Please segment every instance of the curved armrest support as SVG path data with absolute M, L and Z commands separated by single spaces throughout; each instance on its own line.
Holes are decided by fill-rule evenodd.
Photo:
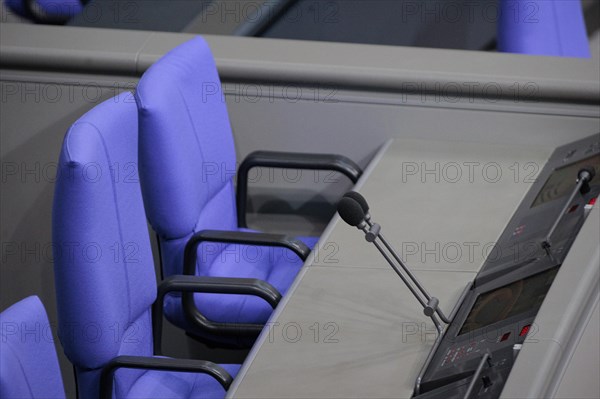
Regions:
M 193 292 L 221 293 L 254 295 L 263 298 L 274 308 L 281 298 L 281 294 L 270 284 L 262 280 L 252 279 L 204 277 L 203 290 L 194 290 L 183 287 L 179 290 L 184 292 L 182 299 L 183 310 L 187 319 L 202 331 L 215 335 L 226 335 L 256 337 L 261 331 L 264 325 L 252 324 L 237 324 L 212 322 L 202 315 L 195 305 L 193 298 Z M 193 235 L 186 245 L 184 256 L 184 267 L 183 271 L 185 276 L 194 276 L 196 271 L 197 253 L 198 246 L 203 242 L 214 242 L 279 247 L 293 250 L 304 262 L 310 253 L 310 249 L 301 241 L 289 238 L 283 235 L 275 234 L 229 231 L 204 230 Z
M 281 299 L 281 294 L 270 284 L 263 280 L 217 277 L 202 277 L 201 288 L 193 289 L 189 286 L 183 286 L 179 283 L 180 287 L 179 291 L 183 291 L 182 300 L 183 310 L 188 321 L 200 330 L 213 335 L 226 335 L 256 337 L 262 331 L 263 325 L 259 324 L 244 324 L 222 323 L 210 321 L 199 311 L 194 302 L 193 292 L 254 295 L 264 298 L 274 309 Z M 204 242 L 218 242 L 232 244 L 256 245 L 287 248 L 293 251 L 304 261 L 310 253 L 310 249 L 301 241 L 289 238 L 280 234 L 253 233 L 237 231 L 203 230 L 191 237 L 186 245 L 183 260 L 183 275 L 196 277 L 196 263 L 198 256 L 198 246 Z M 155 349 L 157 343 L 160 339 L 155 339 Z
M 258 167 L 265 167 L 291 169 L 314 170 L 328 170 L 340 172 L 346 176 L 355 184 L 362 174 L 361 168 L 353 161 L 345 156 L 333 154 L 317 154 L 269 151 L 257 151 L 248 155 L 239 167 L 237 179 L 237 201 L 238 223 L 239 227 L 247 227 L 246 218 L 247 191 L 249 171 L 253 168 Z
M 161 344 L 162 334 L 163 307 L 164 297 L 171 292 L 177 292 L 190 293 L 183 295 L 183 306 L 186 317 L 196 328 L 214 335 L 239 334 L 253 336 L 258 335 L 262 329 L 263 325 L 245 324 L 238 324 L 234 325 L 209 321 L 196 307 L 191 293 L 207 293 L 253 295 L 263 299 L 275 308 L 281 299 L 281 294 L 268 282 L 256 279 L 244 278 L 210 277 L 176 275 L 166 279 L 159 285 L 157 298 L 153 306 L 154 352 L 157 356 L 162 354 Z
M 184 255 L 184 263 L 183 274 L 188 275 L 195 275 L 197 256 L 197 248 L 203 242 L 216 242 L 228 244 L 242 244 L 258 246 L 279 247 L 286 248 L 292 251 L 301 259 L 305 261 L 310 253 L 310 249 L 302 241 L 279 234 L 275 234 L 255 232 L 225 231 L 217 230 L 203 230 L 192 236 L 186 245 Z
M 187 372 L 193 372 L 206 374 L 211 376 L 220 383 L 223 388 L 227 391 L 233 381 L 232 377 L 224 368 L 217 364 L 208 361 L 185 359 L 159 358 L 153 357 L 130 356 L 120 356 L 111 360 L 102 370 L 100 381 L 100 399 L 108 399 L 112 398 L 114 374 L 119 368 L 142 369 L 166 371 Z

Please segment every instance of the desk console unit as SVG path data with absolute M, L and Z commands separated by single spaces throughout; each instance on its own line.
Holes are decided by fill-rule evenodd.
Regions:
M 535 317 L 586 217 L 600 193 L 600 134 L 558 148 L 540 173 L 486 260 L 452 321 L 438 339 L 416 384 L 413 398 L 423 399 L 440 398 L 498 398 L 522 346 L 536 334 Z

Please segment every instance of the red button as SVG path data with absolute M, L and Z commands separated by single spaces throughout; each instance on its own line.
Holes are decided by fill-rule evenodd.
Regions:
M 504 342 L 504 341 L 508 340 L 509 336 L 510 338 L 511 332 L 508 332 L 503 335 L 502 336 L 500 340 L 500 342 Z
M 596 204 L 597 198 L 596 197 L 592 198 L 589 202 L 588 205 L 593 206 Z
M 519 335 L 521 337 L 527 335 L 531 327 L 531 325 L 528 325 L 523 327 Z

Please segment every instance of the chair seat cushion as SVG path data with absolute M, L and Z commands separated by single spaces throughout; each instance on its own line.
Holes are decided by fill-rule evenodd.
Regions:
M 198 399 L 214 399 L 223 398 L 226 392 L 220 384 L 214 379 L 210 375 L 194 373 L 154 371 L 152 370 L 144 373 L 132 386 L 127 395 L 127 399 L 142 399 L 155 398 L 168 399 L 172 398 L 181 399 L 189 398 Z M 239 365 L 221 365 L 235 378 L 241 366 Z
M 214 261 L 204 275 L 209 276 L 249 278 L 256 278 L 268 282 L 278 290 L 284 296 L 295 279 L 304 262 L 296 254 L 289 250 L 277 247 L 264 247 L 241 245 L 228 245 Z M 266 322 L 274 309 L 264 300 L 255 296 L 239 295 L 197 294 L 194 299 L 198 308 L 210 321 L 261 324 Z M 298 237 L 312 249 L 318 238 L 306 238 Z
M 247 245 L 204 243 L 199 250 L 199 258 L 204 253 L 220 252 L 202 272 L 202 276 L 249 278 L 259 279 L 268 282 L 278 290 L 281 294 L 285 295 L 303 265 L 303 261 L 294 253 L 287 249 L 276 247 L 251 246 Z M 196 305 L 202 314 L 212 322 L 262 324 L 266 323 L 274 309 L 267 302 L 258 297 L 246 295 L 195 294 Z M 179 294 L 165 297 L 164 313 L 172 323 L 181 326 L 187 325 L 181 309 L 181 299 Z M 312 249 L 318 240 L 318 237 L 296 237 Z

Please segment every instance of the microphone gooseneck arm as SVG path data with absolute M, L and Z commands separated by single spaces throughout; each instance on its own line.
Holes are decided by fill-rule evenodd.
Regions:
M 550 249 L 552 245 L 551 239 L 554 233 L 570 206 L 575 197 L 578 193 L 585 194 L 589 191 L 589 182 L 595 177 L 595 171 L 593 167 L 588 167 L 580 170 L 577 177 L 576 185 L 568 199 L 561 210 L 547 234 L 541 245 L 544 250 L 550 255 L 552 255 Z
M 446 317 L 442 311 L 438 306 L 440 301 L 435 297 L 431 296 L 424 287 L 418 280 L 414 274 L 410 272 L 408 268 L 397 253 L 393 249 L 388 243 L 385 239 L 383 235 L 379 234 L 379 238 L 384 244 L 388 250 L 394 257 L 395 259 L 407 273 L 411 279 L 420 291 L 425 297 L 428 301 L 427 305 L 424 310 L 426 316 L 431 316 L 432 312 L 436 313 L 444 323 L 448 324 L 452 321 L 447 317 Z
M 415 276 L 408 268 L 404 262 L 381 233 L 381 226 L 373 222 L 368 211 L 369 209 L 366 200 L 359 194 L 355 192 L 348 192 L 342 199 L 338 205 L 338 212 L 344 221 L 364 232 L 366 241 L 373 243 L 384 258 L 408 288 L 422 306 L 424 314 L 431 318 L 437 330 L 441 333 L 443 332 L 443 327 L 438 317 L 445 323 L 449 324 L 451 320 L 446 316 L 439 307 L 439 300 L 435 297 L 431 296 Z

